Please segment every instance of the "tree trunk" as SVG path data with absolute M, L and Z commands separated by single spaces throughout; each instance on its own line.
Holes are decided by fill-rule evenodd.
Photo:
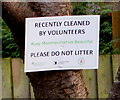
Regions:
M 53 71 L 28 73 L 27 74 L 33 87 L 36 99 L 43 98 L 86 98 L 88 93 L 87 94 L 87 90 L 83 81 L 82 70 L 76 70 L 74 71 Z M 31 2 L 27 3 L 19 2 L 6 2 L 4 3 L 3 4 L 3 18 L 7 24 L 10 28 L 14 35 L 14 37 L 20 49 L 20 51 L 23 59 L 24 57 L 24 53 L 25 35 L 25 28 L 24 30 L 25 24 L 25 18 L 29 17 L 33 17 L 40 16 L 38 17 L 49 16 L 59 16 L 70 15 L 71 10 L 70 9 L 70 3 L 68 2 L 38 2 Z
M 120 100 L 120 66 L 117 73 L 116 82 L 114 82 L 114 83 L 111 90 L 109 94 L 109 98 L 108 96 L 109 99 L 107 100 Z

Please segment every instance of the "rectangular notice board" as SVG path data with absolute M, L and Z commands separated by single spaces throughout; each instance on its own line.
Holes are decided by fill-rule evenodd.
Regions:
M 25 40 L 25 72 L 45 71 L 52 70 L 62 70 L 81 69 L 98 69 L 98 65 L 99 47 L 99 34 L 100 20 L 100 16 L 98 15 L 83 15 L 81 16 L 66 16 L 46 17 L 26 18 L 25 33 L 26 33 Z

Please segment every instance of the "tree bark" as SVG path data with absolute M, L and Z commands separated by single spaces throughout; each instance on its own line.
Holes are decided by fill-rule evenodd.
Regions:
M 43 98 L 86 98 L 88 93 L 84 83 L 83 81 L 82 70 L 77 70 L 75 71 L 51 71 L 43 72 L 27 73 L 28 76 L 33 87 L 36 99 Z M 14 35 L 14 37 L 20 49 L 20 51 L 23 59 L 24 57 L 24 53 L 25 35 L 25 18 L 31 17 L 35 17 L 40 16 L 38 17 L 51 16 L 59 16 L 70 15 L 71 12 L 70 7 L 70 3 L 68 2 L 31 2 L 27 3 L 19 2 L 6 2 L 4 3 L 3 4 L 3 18 L 7 24 L 10 28 Z
M 120 100 L 120 66 L 117 73 L 116 82 L 114 82 L 114 83 L 111 90 L 109 94 L 109 98 L 108 96 L 109 99 L 107 100 Z

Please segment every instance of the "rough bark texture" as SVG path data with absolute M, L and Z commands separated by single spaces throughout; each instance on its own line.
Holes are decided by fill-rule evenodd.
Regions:
M 80 71 L 55 71 L 43 72 L 27 73 L 28 77 L 29 77 L 33 87 L 36 99 L 41 98 L 86 98 L 88 93 L 82 78 L 82 70 L 78 70 Z M 70 5 L 68 2 L 58 3 L 52 2 L 48 3 L 44 2 L 40 2 L 22 3 L 23 2 L 15 3 L 17 2 L 13 3 L 5 2 L 7 3 L 3 3 L 3 18 L 6 22 L 14 34 L 15 39 L 17 42 L 21 52 L 23 59 L 24 55 L 25 33 L 24 25 L 25 27 L 25 19 L 26 17 L 30 17 L 39 16 L 39 17 L 44 16 L 60 16 L 69 15 L 71 11 L 70 10 Z
M 40 98 L 38 97 L 45 98 L 85 98 L 87 95 L 86 89 L 83 82 L 82 77 L 82 71 L 52 71 L 50 72 L 45 72 L 35 73 L 29 74 L 30 79 L 34 89 L 36 99 L 37 98 Z
M 117 73 L 116 81 L 113 85 L 111 90 L 109 94 L 109 99 L 107 100 L 120 100 L 120 66 Z

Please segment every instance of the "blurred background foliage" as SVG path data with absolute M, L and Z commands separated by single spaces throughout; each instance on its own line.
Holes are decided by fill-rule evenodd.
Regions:
M 109 2 L 105 3 L 106 2 L 81 2 L 83 3 L 77 2 L 73 2 L 72 5 L 72 11 L 73 9 L 72 14 L 75 15 L 100 15 L 100 31 L 99 38 L 100 36 L 99 45 L 99 53 L 100 55 L 109 54 L 120 54 L 120 50 L 118 49 L 113 49 L 113 42 L 117 41 L 115 40 L 113 40 L 112 37 L 112 15 L 113 3 Z
M 112 40 L 112 14 L 111 16 L 112 9 L 111 11 L 112 6 L 111 4 L 107 4 L 100 2 L 101 3 L 97 2 L 73 2 L 71 3 L 72 11 L 72 15 L 100 15 L 100 42 L 99 40 L 100 48 L 99 46 L 100 53 L 101 55 L 106 54 L 116 54 L 120 53 L 120 51 L 113 49 L 112 46 L 114 40 Z M 12 34 L 10 30 L 2 19 L 0 17 L 0 22 L 2 22 L 2 25 L 0 26 L 0 30 L 2 30 L 2 32 L 0 32 L 0 40 L 2 40 L 2 44 L 1 42 L 0 47 L 2 47 L 2 50 L 0 50 L 0 56 L 2 53 L 2 57 L 12 57 L 12 58 L 16 57 L 20 57 L 19 50 L 19 49 L 15 42 Z
M 0 50 L 0 55 L 2 55 L 2 57 L 9 57 L 13 58 L 20 57 L 19 49 L 15 42 L 12 34 L 10 30 L 3 20 L 0 18 L 0 21 L 2 24 L 0 28 L 1 32 L 0 33 L 0 39 L 2 42 L 1 44 L 0 42 L 0 47 L 2 47 L 2 50 Z

